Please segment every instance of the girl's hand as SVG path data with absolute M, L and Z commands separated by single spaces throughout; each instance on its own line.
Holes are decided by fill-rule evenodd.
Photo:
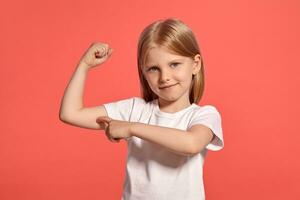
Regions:
M 105 43 L 95 42 L 94 44 L 93 42 L 82 57 L 80 61 L 80 63 L 84 64 L 88 67 L 86 68 L 89 69 L 96 66 L 97 65 L 101 64 L 107 60 L 111 55 L 113 51 L 113 49 L 109 47 L 109 45 Z
M 99 126 L 104 126 L 106 135 L 110 141 L 115 142 L 119 142 L 120 139 L 126 139 L 132 136 L 131 133 L 130 128 L 132 125 L 132 123 L 131 122 L 116 120 L 114 120 L 110 118 L 105 116 L 101 116 L 96 119 L 96 122 L 101 125 Z

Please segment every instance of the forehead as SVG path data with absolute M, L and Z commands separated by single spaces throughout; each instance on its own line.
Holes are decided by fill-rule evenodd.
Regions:
M 145 62 L 146 66 L 148 64 L 154 63 L 152 64 L 159 62 L 169 62 L 170 60 L 181 59 L 186 59 L 188 58 L 177 54 L 174 52 L 173 52 L 166 47 L 162 46 L 157 46 L 149 48 L 148 52 L 145 58 Z

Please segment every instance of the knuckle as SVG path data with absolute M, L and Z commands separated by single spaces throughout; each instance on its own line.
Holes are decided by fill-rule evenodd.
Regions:
M 95 42 L 97 41 L 93 42 L 91 46 L 96 46 L 100 43 L 99 42 Z

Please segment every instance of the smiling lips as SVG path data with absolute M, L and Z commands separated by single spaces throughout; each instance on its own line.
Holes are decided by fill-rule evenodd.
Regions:
M 177 84 L 172 84 L 174 85 L 169 85 L 161 87 L 158 88 L 160 89 L 164 89 L 169 88 Z

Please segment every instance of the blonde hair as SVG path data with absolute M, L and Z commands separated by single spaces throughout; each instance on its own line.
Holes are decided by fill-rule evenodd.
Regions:
M 203 95 L 204 87 L 204 70 L 203 61 L 198 44 L 194 35 L 191 29 L 185 24 L 181 20 L 174 18 L 170 18 L 163 20 L 158 20 L 154 22 L 149 25 L 141 32 L 138 43 L 137 60 L 139 77 L 141 86 L 141 90 L 142 98 L 147 102 L 154 100 L 159 97 L 150 89 L 148 83 L 143 74 L 143 70 L 142 69 L 145 63 L 149 49 L 157 45 L 166 47 L 171 51 L 176 54 L 194 59 L 195 55 L 200 54 L 201 58 L 201 68 L 199 72 L 195 75 L 193 75 L 192 80 L 189 97 L 190 103 L 198 103 Z

